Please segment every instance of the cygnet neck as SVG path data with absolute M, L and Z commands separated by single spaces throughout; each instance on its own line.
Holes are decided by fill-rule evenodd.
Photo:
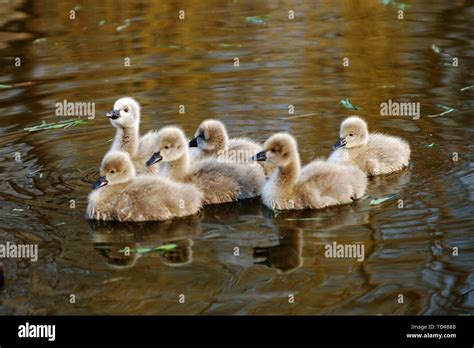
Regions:
M 184 180 L 189 171 L 190 164 L 189 159 L 189 154 L 187 148 L 185 149 L 180 157 L 173 161 L 167 162 L 167 169 L 168 175 L 171 179 L 175 180 L 180 181 Z
M 285 187 L 289 188 L 293 186 L 297 181 L 300 174 L 300 158 L 298 152 L 292 154 L 292 159 L 286 165 L 282 165 L 278 166 L 277 173 L 277 182 L 280 187 Z
M 224 131 L 220 138 L 218 142 L 218 147 L 217 145 L 215 151 L 227 151 L 228 149 L 228 137 L 225 131 Z
M 139 125 L 135 125 L 130 127 L 116 127 L 117 130 L 113 146 L 114 148 L 119 149 L 128 153 L 132 156 L 136 155 L 138 150 L 139 134 Z

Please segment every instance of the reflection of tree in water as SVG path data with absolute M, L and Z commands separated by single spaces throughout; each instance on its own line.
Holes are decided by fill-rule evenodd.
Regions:
M 193 254 L 192 249 L 193 243 L 192 238 L 194 238 L 201 232 L 200 219 L 198 216 L 183 218 L 162 222 L 130 223 L 108 222 L 89 221 L 89 225 L 91 229 L 94 247 L 100 255 L 104 256 L 108 265 L 117 268 L 126 268 L 134 266 L 140 254 L 133 251 L 139 248 L 153 248 L 165 244 L 176 244 L 176 248 L 166 251 L 152 251 L 145 254 L 148 257 L 159 257 L 163 264 L 170 266 L 178 266 L 191 263 Z M 125 254 L 123 250 L 128 247 L 132 251 L 129 255 Z

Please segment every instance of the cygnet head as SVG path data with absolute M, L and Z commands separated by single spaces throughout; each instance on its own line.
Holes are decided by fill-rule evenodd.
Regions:
M 100 176 L 96 183 L 93 185 L 93 189 L 97 189 L 104 186 L 109 185 L 114 185 L 127 182 L 133 178 L 136 174 L 128 153 L 120 151 L 115 151 L 107 154 L 104 158 L 101 165 L 100 172 Z
M 335 150 L 341 147 L 351 148 L 367 144 L 368 140 L 368 129 L 367 124 L 364 120 L 359 117 L 355 116 L 350 116 L 343 121 L 340 128 L 340 139 L 333 145 L 333 149 Z
M 273 165 L 281 167 L 285 167 L 295 161 L 299 161 L 297 144 L 295 139 L 290 134 L 286 133 L 277 133 L 270 137 L 263 145 L 263 150 L 252 157 L 253 160 L 260 161 L 265 161 Z
M 146 162 L 146 166 L 150 166 L 158 162 L 162 161 L 167 162 L 171 162 L 176 160 L 182 156 L 187 150 L 187 141 L 183 131 L 180 128 L 172 126 L 161 128 L 161 130 L 157 133 L 157 138 L 156 142 L 154 146 L 154 152 L 150 159 Z
M 138 102 L 134 99 L 129 97 L 124 97 L 117 100 L 114 104 L 113 111 L 107 113 L 107 116 L 110 120 L 112 125 L 117 128 L 125 128 L 138 127 L 140 120 L 140 106 Z
M 216 120 L 211 119 L 203 121 L 196 131 L 193 139 L 189 143 L 189 147 L 197 147 L 205 151 L 214 151 L 225 150 L 228 140 L 227 132 L 225 126 L 222 122 Z

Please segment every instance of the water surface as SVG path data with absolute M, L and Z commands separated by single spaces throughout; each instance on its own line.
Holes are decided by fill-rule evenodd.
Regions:
M 282 1 L 206 1 L 189 3 L 133 1 L 75 1 L 1 1 L 0 6 L 0 173 L 0 243 L 38 244 L 40 256 L 38 261 L 7 259 L 3 261 L 6 280 L 0 295 L 0 314 L 473 314 L 474 304 L 474 217 L 473 89 L 459 90 L 473 84 L 473 7 L 469 1 L 418 1 L 405 10 L 404 20 L 397 20 L 397 6 L 376 1 L 313 1 L 293 3 Z M 338 136 L 339 123 L 350 114 L 362 115 L 373 129 L 404 137 L 412 147 L 412 161 L 408 170 L 370 180 L 367 197 L 351 205 L 321 210 L 275 214 L 262 206 L 258 200 L 206 207 L 198 216 L 161 223 L 128 224 L 90 223 L 83 217 L 91 184 L 96 179 L 101 158 L 109 148 L 114 131 L 105 115 L 119 96 L 134 96 L 142 105 L 142 132 L 178 123 L 189 136 L 206 117 L 224 120 L 231 136 L 247 136 L 262 141 L 276 131 L 289 131 L 297 137 L 303 162 L 328 155 Z M 56 122 L 68 118 L 55 116 L 55 103 L 65 101 L 96 103 L 96 117 L 82 126 L 29 133 L 22 129 L 45 121 Z M 380 116 L 380 103 L 387 100 L 420 102 L 422 118 Z M 364 243 L 366 260 L 325 258 L 326 243 Z M 153 247 L 166 243 L 177 243 L 176 250 L 127 258 L 119 251 L 126 247 Z M 438 118 L 426 116 L 442 112 L 436 104 L 451 106 L 457 110 Z M 394 195 L 393 199 L 377 206 L 369 206 L 370 198 Z M 356 111 L 343 108 L 339 101 L 347 98 L 360 109 Z M 459 67 L 447 65 L 453 55 L 459 59 Z M 437 45 L 447 55 L 435 53 L 430 46 Z M 76 20 L 69 19 L 69 11 L 76 7 Z M 179 10 L 185 9 L 185 21 L 178 20 Z M 288 20 L 288 10 L 295 10 L 295 20 Z M 350 67 L 342 67 L 343 57 L 349 57 Z M 15 57 L 21 57 L 21 67 L 15 67 Z M 131 67 L 124 67 L 124 58 L 130 58 Z M 295 114 L 288 114 L 288 105 L 294 105 Z M 185 304 L 178 303 L 180 293 L 185 295 Z M 288 303 L 288 295 L 294 294 L 295 304 Z M 71 293 L 76 296 L 76 304 L 69 303 Z M 178 113 L 179 105 L 185 105 L 185 114 Z M 239 57 L 240 67 L 234 67 L 234 57 Z M 404 303 L 398 303 L 398 294 L 404 294 Z M 20 153 L 22 161 L 15 161 L 15 153 Z M 233 255 L 237 246 L 241 255 Z M 129 23 L 122 31 L 115 29 Z

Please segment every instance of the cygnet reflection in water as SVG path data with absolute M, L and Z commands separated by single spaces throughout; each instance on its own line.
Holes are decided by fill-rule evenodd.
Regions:
M 143 256 L 150 257 L 159 257 L 163 264 L 171 266 L 184 265 L 192 262 L 192 253 L 193 239 L 198 237 L 201 232 L 201 216 L 192 216 L 161 222 L 151 222 L 129 223 L 110 222 L 90 220 L 89 224 L 94 247 L 101 255 L 105 257 L 107 264 L 116 268 L 123 268 L 132 267 L 138 258 Z M 166 251 L 148 252 L 142 255 L 133 251 L 139 248 L 154 248 L 166 244 L 176 244 L 176 248 Z M 132 252 L 127 256 L 123 251 L 127 246 Z

